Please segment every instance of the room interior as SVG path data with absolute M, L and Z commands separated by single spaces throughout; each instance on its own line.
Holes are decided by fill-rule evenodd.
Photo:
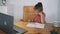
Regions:
M 13 24 L 12 24 L 13 26 L 12 27 L 15 32 L 14 34 L 53 34 L 54 33 L 54 29 L 56 32 L 55 33 L 57 32 L 57 34 L 60 34 L 60 18 L 59 18 L 60 16 L 59 15 L 60 15 L 60 4 L 59 3 L 60 3 L 60 0 L 0 0 L 0 13 L 4 14 L 4 15 L 12 16 L 13 17 L 12 19 L 14 20 L 12 20 L 12 22 L 11 21 L 9 23 L 11 22 L 12 23 L 13 22 Z M 34 9 L 33 9 L 35 4 L 39 2 L 42 2 L 43 5 L 43 10 L 45 13 L 46 14 L 46 17 L 45 20 L 46 20 L 46 24 L 44 24 L 44 28 L 36 28 L 36 27 L 27 27 L 27 24 L 30 23 L 29 20 L 31 20 L 31 16 L 32 16 L 32 14 L 34 14 L 35 12 L 34 12 Z M 0 34 L 6 34 L 6 32 L 5 31 L 0 30 Z M 2 21 L 3 21 L 3 18 L 5 18 L 5 21 L 7 18 L 5 18 L 5 16 L 3 17 L 3 15 L 1 16 L 1 14 L 0 14 Z M 0 20 L 1 23 L 5 23 L 5 22 L 1 22 L 1 20 Z M 10 26 L 11 24 L 9 24 Z M 16 33 L 16 32 L 18 32 Z M 3 18 L 2 18 L 3 17 Z M 9 18 L 10 19 L 10 18 Z M 14 19 L 13 19 L 14 18 Z M 9 21 L 9 20 L 8 20 Z M 1 24 L 0 25 L 1 25 Z M 0 26 L 1 27 L 1 26 Z M 7 30 L 6 30 L 7 31 Z M 9 31 L 10 31 L 10 30 Z M 12 34 L 12 33 L 11 34 Z

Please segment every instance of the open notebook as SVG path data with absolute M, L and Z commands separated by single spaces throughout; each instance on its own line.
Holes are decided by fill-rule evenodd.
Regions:
M 29 27 L 40 28 L 44 28 L 45 24 L 36 23 L 30 22 L 25 26 Z

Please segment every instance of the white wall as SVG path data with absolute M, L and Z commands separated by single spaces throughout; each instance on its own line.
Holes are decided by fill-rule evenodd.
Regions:
M 0 7 L 2 4 L 2 0 L 0 0 Z
M 14 16 L 15 20 L 18 20 L 23 18 L 23 6 L 26 5 L 34 5 L 39 2 L 42 2 L 43 4 L 44 11 L 46 14 L 46 21 L 48 22 L 52 22 L 57 20 L 57 16 L 58 6 L 58 0 L 8 0 L 8 4 L 12 5 L 10 4 L 14 5 Z
M 7 10 L 7 6 L 0 6 L 0 13 L 8 14 Z
M 57 16 L 59 22 L 60 20 L 60 0 L 59 0 L 58 7 L 58 18 Z

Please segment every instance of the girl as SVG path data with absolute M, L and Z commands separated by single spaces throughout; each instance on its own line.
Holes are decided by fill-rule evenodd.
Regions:
M 32 15 L 31 20 L 33 22 L 35 22 L 44 24 L 45 22 L 45 13 L 43 11 L 43 7 L 41 2 L 37 2 L 39 3 L 34 6 L 35 14 Z

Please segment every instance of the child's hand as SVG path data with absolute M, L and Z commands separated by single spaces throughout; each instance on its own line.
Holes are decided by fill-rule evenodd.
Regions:
M 45 15 L 43 13 L 39 13 L 39 14 L 41 17 L 41 23 L 43 23 L 44 25 L 45 21 Z
M 42 12 L 38 14 L 42 16 L 44 14 Z

